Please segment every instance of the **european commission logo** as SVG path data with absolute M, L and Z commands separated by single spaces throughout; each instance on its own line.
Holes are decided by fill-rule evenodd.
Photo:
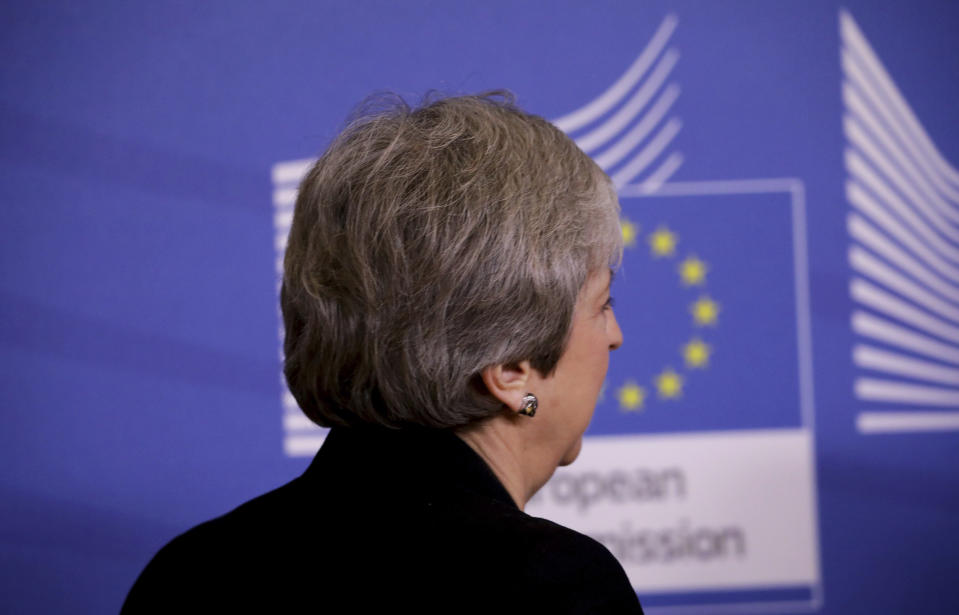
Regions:
M 775 605 L 796 611 L 814 608 L 822 602 L 816 519 L 812 354 L 806 249 L 805 192 L 802 180 L 789 178 L 706 181 L 675 181 L 685 159 L 677 146 L 683 125 L 676 108 L 681 89 L 674 76 L 681 54 L 672 41 L 680 22 L 676 15 L 666 15 L 624 73 L 588 103 L 554 120 L 614 181 L 622 206 L 623 262 L 614 285 L 618 316 L 626 343 L 613 356 L 603 392 L 576 465 L 560 470 L 530 504 L 530 514 L 549 518 L 597 538 L 617 556 L 647 606 L 700 613 L 711 603 L 722 609 Z M 278 281 L 298 185 L 312 160 L 277 163 L 273 169 L 274 230 Z M 313 455 L 326 434 L 307 420 L 283 386 L 284 451 L 291 456 Z M 702 596 L 704 586 L 723 595 Z
M 674 15 L 667 15 L 623 74 L 593 100 L 554 121 L 609 174 L 617 187 L 623 207 L 624 264 L 616 288 L 627 345 L 614 358 L 591 434 L 812 425 L 811 350 L 806 273 L 804 192 L 802 182 L 793 178 L 702 182 L 669 182 L 685 160 L 676 143 L 683 124 L 675 108 L 681 89 L 673 74 L 681 54 L 672 41 L 680 20 Z M 275 164 L 272 172 L 277 285 L 282 275 L 282 261 L 298 185 L 313 160 L 296 160 Z M 283 385 L 284 450 L 289 456 L 313 455 L 326 433 L 307 420 Z
M 856 426 L 861 433 L 921 432 L 959 430 L 959 206 L 959 172 L 943 158 L 850 14 L 842 11 L 840 21 L 844 115 L 843 126 L 847 142 L 845 164 L 847 172 L 846 195 L 851 208 L 846 222 L 851 241 L 848 256 L 853 273 L 848 291 L 856 305 L 850 322 L 857 339 L 851 356 L 857 370 L 853 393 L 860 404 Z

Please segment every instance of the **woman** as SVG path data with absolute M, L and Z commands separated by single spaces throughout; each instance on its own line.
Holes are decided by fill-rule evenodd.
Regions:
M 414 110 L 393 101 L 353 122 L 318 160 L 301 185 L 287 248 L 281 298 L 285 327 L 285 375 L 299 406 L 315 423 L 333 428 L 309 469 L 293 482 L 180 536 L 157 554 L 129 594 L 124 610 L 241 609 L 356 611 L 414 609 L 418 612 L 540 611 L 551 613 L 642 612 L 621 567 L 604 547 L 586 536 L 522 513 L 524 505 L 558 468 L 575 460 L 607 370 L 609 352 L 623 343 L 609 295 L 611 268 L 622 254 L 617 201 L 608 179 L 564 134 L 543 119 L 517 110 L 506 96 L 492 95 L 439 99 Z

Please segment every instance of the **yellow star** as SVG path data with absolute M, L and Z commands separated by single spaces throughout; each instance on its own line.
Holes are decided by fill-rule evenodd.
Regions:
M 707 296 L 704 295 L 691 305 L 690 308 L 695 324 L 699 326 L 715 325 L 718 319 L 720 308 L 719 304 L 715 302 Z
M 627 219 L 623 218 L 620 222 L 623 243 L 625 247 L 634 247 L 636 243 L 636 239 L 639 233 L 639 226 L 633 223 Z
M 674 254 L 676 245 L 679 237 L 664 226 L 659 226 L 657 230 L 649 235 L 649 242 L 653 256 L 658 257 L 671 256 Z
M 622 387 L 617 390 L 617 396 L 621 408 L 625 410 L 641 410 L 645 400 L 645 389 L 639 386 L 633 381 L 627 381 Z
M 668 367 L 656 377 L 656 384 L 659 396 L 665 399 L 674 399 L 680 397 L 682 393 L 683 377 Z
M 683 347 L 683 355 L 687 366 L 691 368 L 702 368 L 707 366 L 711 353 L 712 347 L 697 338 L 695 338 Z
M 705 277 L 708 270 L 708 265 L 694 256 L 688 256 L 678 267 L 682 283 L 685 286 L 701 285 L 705 280 Z

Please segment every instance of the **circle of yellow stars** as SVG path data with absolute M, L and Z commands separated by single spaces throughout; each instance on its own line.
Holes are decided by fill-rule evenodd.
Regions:
M 651 257 L 655 260 L 667 260 L 676 258 L 680 237 L 662 223 L 646 235 Z M 704 289 L 710 268 L 707 263 L 694 254 L 690 254 L 677 264 L 678 282 L 685 288 Z M 720 305 L 703 290 L 688 307 L 692 326 L 696 328 L 714 327 L 718 324 Z M 657 398 L 668 401 L 681 398 L 685 381 L 684 375 L 668 365 L 652 378 L 651 388 L 655 390 Z M 698 335 L 694 335 L 678 350 L 687 371 L 708 368 L 713 348 Z M 615 393 L 622 411 L 638 412 L 644 410 L 649 392 L 635 380 L 627 380 Z M 636 248 L 642 233 L 639 225 L 623 217 L 621 222 L 623 244 L 626 249 Z

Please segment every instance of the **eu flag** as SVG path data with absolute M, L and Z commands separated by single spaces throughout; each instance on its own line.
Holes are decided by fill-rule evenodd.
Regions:
M 623 190 L 621 194 L 624 258 L 613 287 L 616 314 L 624 334 L 624 345 L 613 354 L 606 383 L 589 434 L 651 433 L 780 428 L 794 428 L 803 424 L 803 338 L 809 338 L 802 324 L 809 301 L 805 295 L 801 184 L 793 179 L 765 182 L 702 182 L 666 185 L 655 196 Z

